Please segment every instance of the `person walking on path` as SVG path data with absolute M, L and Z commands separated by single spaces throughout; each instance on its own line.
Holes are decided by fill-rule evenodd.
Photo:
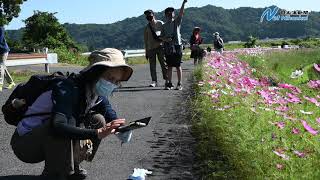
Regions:
M 51 112 L 51 115 L 37 116 L 26 117 L 20 121 L 13 135 L 10 143 L 15 155 L 24 162 L 29 163 L 37 163 L 45 160 L 45 166 L 42 175 L 48 179 L 52 178 L 54 180 L 74 179 L 81 180 L 87 178 L 87 173 L 84 169 L 80 168 L 80 164 L 83 159 L 80 152 L 80 140 L 85 140 L 90 139 L 93 147 L 92 152 L 85 160 L 92 161 L 102 139 L 110 135 L 115 133 L 117 128 L 125 123 L 125 119 L 119 119 L 109 103 L 108 98 L 121 81 L 127 81 L 131 76 L 133 71 L 131 67 L 126 64 L 122 54 L 118 49 L 107 48 L 102 50 L 92 52 L 89 57 L 90 65 L 77 74 L 58 82 L 48 91 L 40 95 L 32 105 L 27 110 L 26 115 L 31 114 L 37 114 L 45 112 Z M 84 124 L 84 128 L 80 128 L 80 124 Z M 122 132 L 116 135 L 121 137 Z M 100 170 L 105 172 L 105 169 Z
M 213 35 L 214 37 L 214 41 L 213 43 L 215 51 L 220 52 L 218 53 L 223 53 L 224 45 L 223 39 L 220 37 L 219 32 L 215 32 Z
M 144 13 L 148 22 L 144 30 L 145 56 L 147 60 L 149 60 L 152 83 L 151 82 L 150 87 L 156 87 L 158 84 L 157 79 L 156 62 L 157 56 L 161 67 L 163 79 L 165 80 L 165 87 L 167 84 L 167 66 L 165 60 L 163 48 L 163 43 L 161 39 L 159 38 L 162 30 L 163 22 L 159 20 L 156 20 L 154 12 L 151 10 L 146 10 Z
M 9 89 L 13 88 L 15 85 L 15 84 L 5 64 L 6 60 L 7 60 L 8 54 L 10 50 L 5 38 L 5 32 L 4 27 L 0 27 L 0 69 L 1 67 L 0 76 L 0 91 L 2 91 L 4 84 L 5 79 L 9 85 L 6 87 Z
M 166 21 L 161 32 L 162 40 L 165 41 L 164 45 L 165 51 L 166 61 L 168 65 L 168 86 L 165 88 L 168 90 L 173 89 L 174 87 L 172 83 L 172 68 L 175 67 L 177 71 L 178 81 L 176 88 L 176 90 L 182 90 L 183 88 L 181 81 L 182 83 L 182 70 L 181 66 L 182 56 L 182 46 L 180 30 L 181 26 L 182 18 L 184 14 L 185 5 L 187 2 L 187 0 L 183 0 L 183 2 L 178 16 L 175 18 L 174 8 L 173 7 L 169 7 L 165 9 L 165 13 Z
M 201 29 L 199 27 L 195 27 L 192 34 L 190 38 L 190 42 L 191 54 L 190 58 L 193 58 L 194 60 L 194 65 L 201 64 L 202 62 L 203 57 L 205 52 L 204 53 L 204 49 L 201 48 L 200 45 L 201 44 L 203 43 L 203 40 L 200 34 Z

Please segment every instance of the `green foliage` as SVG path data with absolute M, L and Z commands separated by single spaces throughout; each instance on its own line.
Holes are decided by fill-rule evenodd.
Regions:
M 24 2 L 28 0 L 0 0 L 0 26 L 3 26 L 9 23 L 13 18 L 18 17 L 19 14 L 21 10 L 20 7 L 23 3 Z
M 47 47 L 51 49 L 60 47 L 64 47 L 78 49 L 78 48 L 69 35 L 63 26 L 59 23 L 57 18 L 55 16 L 56 13 L 51 13 L 45 12 L 35 11 L 33 16 L 30 17 L 23 21 L 27 24 L 23 34 L 23 41 L 26 46 L 30 48 L 40 48 Z
M 311 49 L 309 50 L 294 50 L 287 52 L 279 52 L 267 53 L 262 56 L 240 56 L 240 58 L 248 62 L 252 68 L 261 69 L 257 73 L 261 72 L 261 77 L 266 76 L 276 78 L 277 81 L 291 83 L 289 84 L 299 85 L 303 84 L 311 80 L 315 80 L 320 78 L 319 73 L 315 71 L 313 67 L 313 63 L 320 63 L 320 53 L 319 49 Z M 305 73 L 302 77 L 295 79 L 290 78 L 292 72 L 300 69 Z M 277 77 L 272 76 L 276 73 Z
M 59 63 L 75 64 L 77 65 L 86 66 L 90 63 L 89 62 L 86 56 L 83 56 L 77 52 L 73 52 L 69 50 L 62 46 L 62 47 L 55 48 L 54 51 L 58 55 L 59 59 Z
M 10 46 L 10 52 L 13 53 L 11 52 L 16 53 L 23 52 L 24 46 L 23 48 L 23 44 L 19 41 L 8 38 L 6 38 L 6 40 L 8 44 L 9 48 Z
M 209 5 L 199 8 L 187 8 L 182 23 L 181 34 L 184 39 L 189 40 L 194 26 L 198 26 L 202 28 L 201 36 L 202 34 L 205 44 L 212 44 L 213 40 L 212 33 L 218 31 L 221 35 L 225 42 L 232 40 L 237 40 L 246 41 L 248 36 L 251 35 L 260 39 L 269 38 L 293 38 L 309 36 L 314 37 L 320 37 L 320 14 L 317 12 L 311 12 L 308 22 L 266 22 L 260 23 L 260 17 L 265 9 L 261 8 L 248 8 L 226 9 Z M 122 49 L 132 49 L 143 48 L 143 30 L 147 23 L 142 11 L 140 17 L 128 18 L 121 21 L 110 24 L 85 24 L 81 25 L 77 24 L 64 24 L 64 26 L 75 40 L 79 43 L 87 46 L 89 50 L 100 49 L 108 47 L 112 47 Z M 155 13 L 157 19 L 164 20 L 164 12 Z
M 257 38 L 250 35 L 251 36 L 249 36 L 247 41 L 244 45 L 245 48 L 251 48 L 256 47 L 257 39 Z

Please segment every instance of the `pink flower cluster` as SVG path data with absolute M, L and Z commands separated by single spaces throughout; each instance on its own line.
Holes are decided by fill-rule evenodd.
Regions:
M 308 84 L 309 87 L 315 89 L 320 89 L 320 80 L 310 80 Z

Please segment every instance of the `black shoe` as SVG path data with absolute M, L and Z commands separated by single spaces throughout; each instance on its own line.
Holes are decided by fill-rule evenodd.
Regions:
M 70 175 L 69 175 L 67 179 L 70 180 L 83 180 L 87 178 L 87 171 L 85 169 L 78 167 L 80 168 L 76 168 L 75 171 L 75 173 Z
M 166 90 L 170 90 L 174 88 L 174 87 L 172 83 L 167 83 L 165 88 Z
M 46 171 L 43 171 L 41 175 L 41 179 L 48 180 L 68 180 L 66 176 L 64 175 L 54 174 L 50 174 Z

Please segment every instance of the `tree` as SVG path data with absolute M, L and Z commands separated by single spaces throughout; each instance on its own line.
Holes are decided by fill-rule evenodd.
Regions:
M 64 47 L 70 49 L 78 49 L 78 47 L 67 32 L 65 28 L 60 24 L 55 16 L 56 13 L 42 12 L 38 11 L 34 11 L 34 15 L 33 15 L 25 20 L 24 21 L 26 25 L 24 33 L 22 38 L 25 45 L 30 48 L 38 48 L 47 47 L 53 49 L 60 47 Z
M 251 36 L 249 36 L 247 41 L 244 45 L 245 48 L 252 48 L 256 46 L 257 38 L 250 35 Z
M 24 2 L 28 0 L 0 0 L 0 26 L 2 26 L 8 24 L 14 17 L 18 17 L 19 14 L 21 10 L 20 7 L 23 3 Z

